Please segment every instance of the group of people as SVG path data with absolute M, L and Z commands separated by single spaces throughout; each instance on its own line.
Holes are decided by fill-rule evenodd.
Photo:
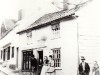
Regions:
M 81 59 L 82 61 L 79 65 L 79 69 L 78 67 L 79 73 L 79 75 L 89 75 L 90 71 L 90 67 L 88 63 L 84 61 L 86 60 L 85 59 L 82 55 Z M 94 60 L 94 64 L 92 70 L 92 75 L 99 75 L 100 74 L 99 71 L 99 66 L 96 60 L 95 62 Z
M 54 65 L 53 56 L 51 55 L 49 55 L 49 59 L 47 56 L 44 56 L 43 64 L 41 59 L 38 61 L 40 61 L 40 65 L 39 64 L 38 66 L 40 66 L 40 71 L 40 75 L 46 75 L 47 72 L 53 72 L 54 70 Z M 37 65 L 37 60 L 34 55 L 32 55 L 31 62 L 32 71 L 34 75 L 37 75 Z

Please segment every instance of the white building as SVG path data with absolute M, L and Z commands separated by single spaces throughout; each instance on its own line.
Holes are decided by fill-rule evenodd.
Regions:
M 61 75 L 61 74 L 65 75 L 70 74 L 70 75 L 77 74 L 78 62 L 78 56 L 77 39 L 77 24 L 76 17 L 73 12 L 69 12 L 68 14 L 67 10 L 63 10 L 61 11 L 60 11 L 43 15 L 43 16 L 38 19 L 32 24 L 25 29 L 21 31 L 18 32 L 19 36 L 19 49 L 20 47 L 19 54 L 19 60 L 18 65 L 21 70 L 22 68 L 22 71 L 30 70 L 31 69 L 30 62 L 31 64 L 30 58 L 31 54 L 34 54 L 37 59 L 38 62 L 40 58 L 41 59 L 43 60 L 43 57 L 46 56 L 53 55 L 54 62 L 55 66 L 55 71 L 56 75 Z
M 59 11 L 57 10 L 59 9 L 54 6 L 46 3 L 48 2 L 46 0 L 45 2 L 50 9 L 52 8 L 53 9 L 48 11 L 48 10 L 46 7 L 45 9 L 39 8 L 40 10 L 40 12 L 38 12 L 38 6 L 33 8 L 34 4 L 34 3 L 33 2 L 34 1 L 29 0 L 31 1 L 28 1 L 28 3 L 26 1 L 26 5 L 27 4 L 30 4 L 33 6 L 29 7 L 31 6 L 26 7 L 28 8 L 22 7 L 23 9 L 20 10 L 18 14 L 19 15 L 18 17 L 18 21 L 16 22 L 13 20 L 8 20 L 10 19 L 4 20 L 4 21 L 1 26 L 0 29 L 0 63 L 1 63 L 0 67 L 2 67 L 1 69 L 5 67 L 6 70 L 6 68 L 9 69 L 11 72 L 13 68 L 13 70 L 19 69 L 18 68 L 18 61 L 19 59 L 18 60 L 19 53 L 19 49 L 20 51 L 19 46 L 19 35 L 16 34 L 17 32 L 25 28 L 31 24 L 38 18 L 47 13 L 50 12 Z M 7 71 L 4 70 L 4 72 L 8 74 Z M 33 4 L 31 4 L 31 3 L 33 3 Z

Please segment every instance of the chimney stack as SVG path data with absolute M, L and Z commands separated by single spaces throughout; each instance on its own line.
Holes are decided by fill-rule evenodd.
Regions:
M 21 8 L 18 12 L 18 20 L 19 22 L 22 18 L 22 10 Z
M 68 10 L 68 0 L 63 0 L 63 10 Z

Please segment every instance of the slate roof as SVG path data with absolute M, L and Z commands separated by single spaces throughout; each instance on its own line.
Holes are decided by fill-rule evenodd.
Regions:
M 70 15 L 74 14 L 74 12 L 71 13 L 66 10 L 65 12 L 64 10 L 62 11 L 55 12 L 53 13 L 45 14 L 45 15 L 41 17 L 28 27 L 27 28 L 23 30 L 18 32 L 18 34 L 25 31 L 29 30 L 33 28 L 34 30 L 34 27 L 37 27 L 47 23 L 49 23 L 55 20 L 63 18 Z
M 25 29 L 18 32 L 17 33 L 19 34 L 28 30 L 33 29 L 39 26 L 43 25 L 47 23 L 49 23 L 55 20 L 61 19 L 65 17 L 70 17 L 68 16 L 72 15 L 82 7 L 89 3 L 91 0 L 87 1 L 83 3 L 76 5 L 75 6 L 75 7 L 69 10 L 62 10 L 57 12 L 45 14 L 45 15 L 41 17 L 28 27 Z

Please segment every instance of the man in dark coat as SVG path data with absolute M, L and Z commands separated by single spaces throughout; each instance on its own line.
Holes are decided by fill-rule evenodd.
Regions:
M 37 60 L 33 54 L 31 57 L 31 63 L 32 71 L 34 74 L 35 75 L 36 75 L 37 67 Z
M 82 75 L 89 75 L 90 69 L 89 64 L 85 62 L 85 58 L 83 57 L 81 57 L 82 62 L 79 64 L 79 74 Z

